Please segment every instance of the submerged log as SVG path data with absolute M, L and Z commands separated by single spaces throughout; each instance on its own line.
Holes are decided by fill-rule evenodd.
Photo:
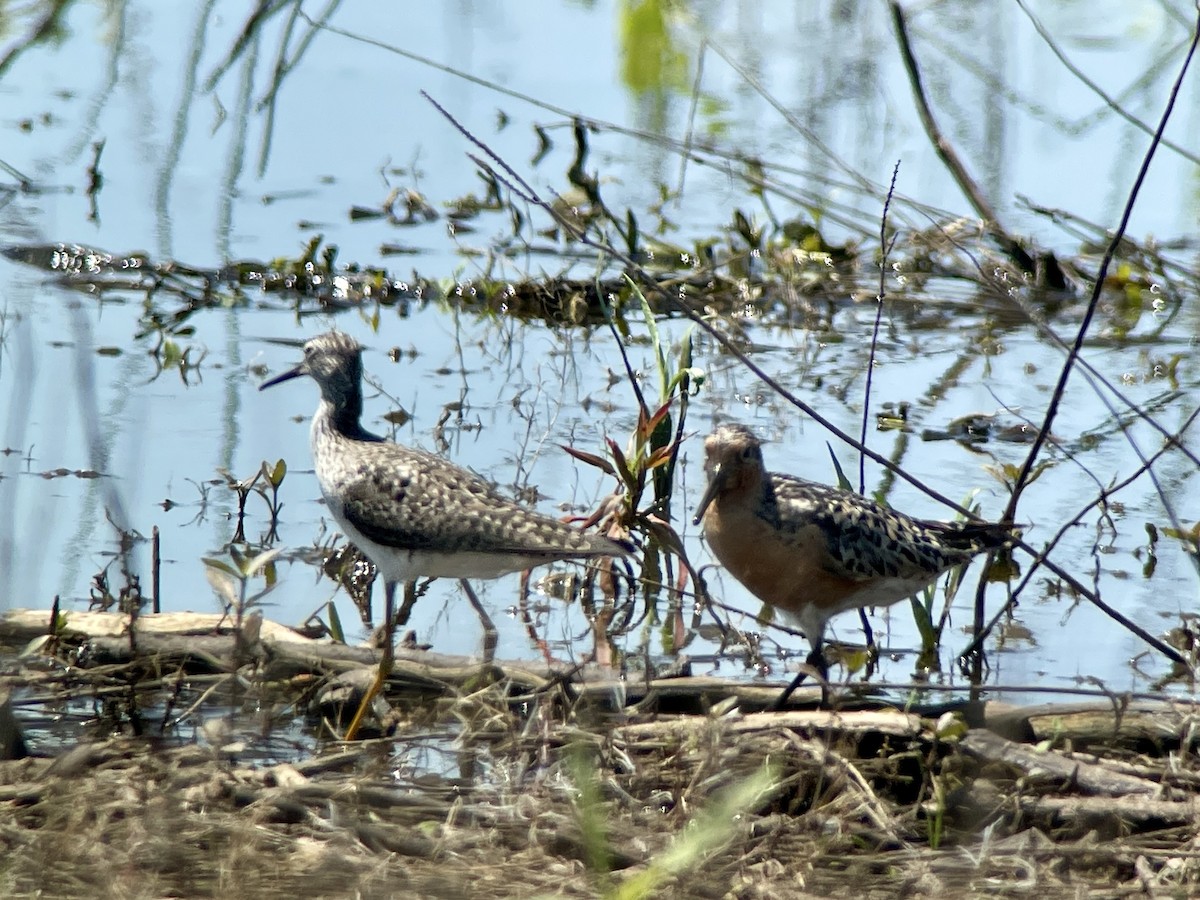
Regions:
M 1095 831 L 1103 840 L 1110 840 L 1130 833 L 1193 826 L 1200 815 L 1200 801 L 1193 797 L 1182 801 L 1149 800 L 1144 797 L 1111 798 L 1107 797 L 1052 797 L 1018 796 L 1016 801 L 1022 813 L 1029 821 L 1043 823 L 1046 830 L 1054 832 L 1061 836 L 1080 836 Z

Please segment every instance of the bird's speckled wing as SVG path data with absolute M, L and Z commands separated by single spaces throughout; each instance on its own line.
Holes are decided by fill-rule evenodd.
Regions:
M 886 508 L 860 495 L 777 473 L 771 473 L 768 480 L 768 497 L 762 514 L 784 534 L 810 533 L 814 527 L 824 535 L 829 549 L 827 560 L 831 573 L 855 581 L 881 577 L 902 579 L 921 578 L 965 562 L 984 548 L 1002 546 L 1004 531 L 1000 527 L 923 521 Z
M 540 556 L 550 559 L 622 554 L 622 548 L 602 536 L 586 533 L 550 517 L 534 513 L 502 495 L 473 473 L 428 452 L 384 442 L 367 444 L 340 442 L 337 470 L 325 495 L 338 497 L 346 520 L 367 538 L 382 546 L 429 552 L 474 552 Z

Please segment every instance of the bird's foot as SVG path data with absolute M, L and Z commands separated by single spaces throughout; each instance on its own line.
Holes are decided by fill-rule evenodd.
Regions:
M 828 679 L 828 668 L 821 648 L 815 648 L 810 654 L 792 681 L 776 699 L 765 710 L 769 712 L 781 711 L 787 704 L 792 694 L 810 675 L 820 682 L 821 697 L 819 708 L 830 708 L 830 687 Z

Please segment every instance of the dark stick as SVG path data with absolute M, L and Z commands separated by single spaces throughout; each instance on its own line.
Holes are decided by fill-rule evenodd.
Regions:
M 1191 43 L 1160 120 L 1159 125 L 1144 157 L 1127 200 L 1119 223 L 1113 234 L 1096 275 L 1088 305 L 1053 392 L 1041 427 L 1037 434 L 1015 483 L 1013 492 L 1004 514 L 1004 521 L 1014 521 L 1015 510 L 1021 494 L 1028 481 L 1038 456 L 1050 435 L 1052 425 L 1064 397 L 1067 383 L 1079 356 L 1089 327 L 1099 303 L 1108 269 L 1124 236 L 1138 195 L 1172 112 L 1182 83 L 1200 40 L 1200 12 Z
M 152 613 L 157 614 L 161 613 L 160 604 L 160 576 L 161 566 L 160 543 L 160 530 L 156 524 L 152 530 L 152 580 L 151 584 L 152 598 Z
M 918 113 L 925 131 L 937 153 L 976 212 L 987 224 L 1016 265 L 1026 272 L 1034 272 L 1036 263 L 1018 242 L 1009 235 L 1000 223 L 998 215 L 962 162 L 954 148 L 937 124 L 926 97 L 918 64 L 908 36 L 905 15 L 897 0 L 891 0 L 890 6 L 903 60 L 914 96 Z
M 1084 516 L 1111 496 L 1137 479 L 1161 457 L 1174 448 L 1186 430 L 1200 415 L 1200 408 L 1191 414 L 1182 427 L 1177 438 L 1160 449 L 1145 461 L 1141 467 L 1120 482 L 1111 486 L 1077 512 L 1070 520 L 1061 527 L 1035 558 L 1029 570 L 1012 593 L 1014 600 L 1027 585 L 1050 552 L 1073 527 L 1082 520 Z M 1000 620 L 1011 608 L 1013 600 L 1009 600 L 996 614 L 981 631 L 977 628 L 972 641 L 960 655 L 960 659 L 978 654 L 983 642 Z M 1102 610 L 1107 611 L 1107 605 L 1098 604 Z M 1120 624 L 1126 624 L 1119 617 Z
M 860 442 L 864 448 L 867 443 L 868 425 L 870 418 L 870 402 L 874 365 L 886 291 L 886 275 L 887 259 L 890 248 L 886 234 L 888 213 L 895 188 L 900 163 L 898 159 L 894 166 L 880 221 L 880 263 L 879 288 L 876 300 L 877 305 L 868 358 L 864 394 L 864 403 Z M 860 608 L 859 613 L 868 648 L 875 649 L 873 631 L 865 608 Z M 859 453 L 859 493 L 865 495 L 865 454 Z M 786 702 L 786 698 L 794 688 L 794 684 L 780 702 Z
M 895 188 L 900 163 L 898 159 L 894 166 L 891 180 L 884 204 L 880 224 L 880 272 L 876 311 L 869 352 L 864 393 L 864 406 L 860 440 L 863 447 L 867 444 L 868 423 L 870 418 L 870 401 L 873 378 L 873 369 L 877 350 L 878 336 L 881 325 L 883 306 L 886 295 L 886 270 L 888 253 L 890 249 L 886 232 L 888 211 Z M 865 454 L 859 453 L 859 493 L 865 495 Z

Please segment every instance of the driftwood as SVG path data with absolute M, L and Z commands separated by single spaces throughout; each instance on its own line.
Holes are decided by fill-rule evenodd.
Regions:
M 1090 762 L 1069 758 L 1052 749 L 1035 749 L 1027 745 L 1015 743 L 985 730 L 974 730 L 962 738 L 961 745 L 966 751 L 985 761 L 1009 765 L 1021 770 L 1025 777 L 1051 779 L 1080 789 L 1088 793 L 1114 797 L 1129 796 L 1161 796 L 1165 790 L 1161 784 L 1114 770 L 1099 762 Z
M 102 612 L 71 612 L 58 632 L 58 639 L 80 644 L 76 662 L 90 667 L 150 663 L 161 671 L 232 672 L 251 662 L 259 667 L 258 677 L 266 681 L 281 681 L 307 674 L 338 675 L 379 665 L 379 649 L 312 639 L 259 616 L 249 617 L 239 635 L 230 617 L 213 614 L 173 613 L 139 615 L 131 641 L 128 615 Z M 598 665 L 522 660 L 496 660 L 486 673 L 477 658 L 402 647 L 396 648 L 394 669 L 389 682 L 390 690 L 442 691 L 478 683 L 482 674 L 506 684 L 512 692 L 536 692 L 563 683 L 570 697 L 602 708 L 621 709 L 638 703 L 697 712 L 733 697 L 745 708 L 763 708 L 776 698 L 783 685 L 746 684 L 713 677 L 637 678 L 625 679 Z M 48 640 L 49 614 L 41 610 L 12 610 L 0 615 L 0 641 Z M 794 695 L 799 699 L 815 700 L 821 693 L 811 686 Z
M 230 617 L 214 614 L 174 613 L 138 615 L 132 641 L 128 614 L 72 611 L 63 616 L 55 638 L 77 647 L 72 661 L 83 666 L 153 665 L 159 672 L 231 673 L 240 669 L 253 680 L 272 683 L 310 676 L 345 676 L 377 666 L 381 655 L 378 649 L 314 639 L 255 614 L 247 618 L 239 632 Z M 748 712 L 762 709 L 776 699 L 783 684 L 753 683 L 685 673 L 675 677 L 622 677 L 600 665 L 538 660 L 497 660 L 485 671 L 477 658 L 403 647 L 396 649 L 396 664 L 388 685 L 391 692 L 415 691 L 423 695 L 476 687 L 482 682 L 501 682 L 511 696 L 561 689 L 567 699 L 601 709 L 703 713 L 728 703 Z M 980 726 L 1012 741 L 1025 742 L 1052 740 L 1061 748 L 1120 742 L 1131 745 L 1142 741 L 1169 747 L 1196 743 L 1194 723 L 1200 722 L 1200 706 L 1181 700 L 1171 704 L 1091 702 L 1017 708 L 1000 702 L 954 702 L 913 710 L 933 717 L 948 709 L 958 709 L 972 727 Z M 49 641 L 49 612 L 42 610 L 11 610 L 0 614 L 0 642 Z M 836 700 L 842 708 L 879 704 L 842 693 Z M 821 694 L 816 686 L 807 686 L 795 695 L 800 702 L 816 703 Z
M 571 695 L 596 705 L 620 709 L 629 705 L 639 705 L 661 709 L 700 712 L 733 698 L 741 709 L 764 709 L 778 698 L 785 685 L 744 683 L 712 676 L 696 676 L 684 675 L 667 678 L 638 678 L 620 679 L 597 667 L 583 668 L 570 685 Z M 806 686 L 793 693 L 793 703 L 816 702 L 821 698 L 819 687 Z
M 730 737 L 786 729 L 805 734 L 837 735 L 857 738 L 869 734 L 912 739 L 931 736 L 929 723 L 918 715 L 892 710 L 863 710 L 846 712 L 814 710 L 738 715 L 713 720 L 694 716 L 635 723 L 614 728 L 612 734 L 615 739 L 633 742 L 652 740 L 667 740 L 679 743 L 696 740 L 715 730 Z
M 1076 708 L 1036 710 L 1030 712 L 1028 721 L 1036 740 L 1062 739 L 1064 735 L 1077 744 L 1129 745 L 1142 742 L 1168 746 L 1193 745 L 1200 741 L 1200 709 L 1188 701 L 1176 705 L 1158 704 L 1147 706 L 1116 707 L 1112 704 L 1092 704 Z
M 985 721 L 988 729 L 1013 740 L 1070 742 L 1081 747 L 1095 744 L 1132 746 L 1142 743 L 1167 747 L 1200 745 L 1200 704 L 1183 697 L 1169 703 L 1125 703 L 1115 696 L 1112 701 L 1072 702 L 1023 707 L 989 703 Z
M 136 620 L 137 635 L 200 635 L 233 634 L 234 620 L 225 615 L 184 612 L 139 615 Z M 57 633 L 60 638 L 81 639 L 108 637 L 128 637 L 130 617 L 124 614 L 108 612 L 73 611 L 61 614 L 62 626 Z M 0 613 L 0 640 L 10 642 L 30 640 L 53 632 L 47 610 L 14 609 Z M 265 639 L 306 640 L 295 630 L 263 618 L 258 613 L 246 618 L 245 628 L 258 628 L 258 636 Z
M 1071 834 L 1081 835 L 1096 829 L 1106 836 L 1126 834 L 1132 831 L 1156 830 L 1195 825 L 1200 815 L 1200 800 L 1193 798 L 1178 801 L 1150 800 L 1140 797 L 1103 798 L 1098 797 L 1022 797 L 1017 800 L 1022 814 L 1037 820 L 1044 820 L 1050 828 L 1067 828 Z

